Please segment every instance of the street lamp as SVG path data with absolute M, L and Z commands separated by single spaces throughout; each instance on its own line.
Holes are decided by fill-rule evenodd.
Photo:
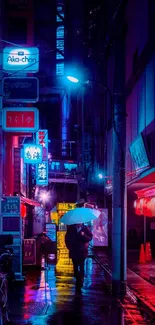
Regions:
M 99 179 L 103 179 L 103 174 L 99 173 L 98 176 Z
M 75 77 L 71 76 L 67 76 L 67 79 L 73 83 L 78 83 L 79 81 L 79 79 Z
M 124 73 L 120 73 L 120 69 L 116 64 L 114 77 L 115 79 L 115 87 L 116 93 L 112 93 L 110 89 L 107 87 L 94 80 L 89 80 L 89 81 L 102 87 L 103 90 L 109 95 L 112 114 L 113 134 L 113 147 L 112 151 L 113 161 L 113 171 L 112 208 L 113 224 L 112 229 L 112 293 L 118 295 L 126 293 L 127 265 L 127 261 L 126 254 L 127 250 L 126 243 L 126 217 L 127 219 L 126 210 L 126 187 L 125 172 L 126 150 L 126 114 L 124 88 Z M 123 43 L 122 41 L 119 51 L 119 60 L 121 63 L 120 57 L 124 58 L 124 49 L 122 50 Z M 102 178 L 101 174 L 98 174 L 99 179 L 103 179 Z M 68 78 L 72 83 L 74 78 Z M 82 83 L 84 87 L 84 85 L 88 84 L 87 80 L 86 82 Z M 82 120 L 83 126 L 84 124 Z
M 85 86 L 89 84 L 90 83 L 96 84 L 101 87 L 103 88 L 103 90 L 109 94 L 110 99 L 112 107 L 113 109 L 113 94 L 112 94 L 110 89 L 106 86 L 105 86 L 99 82 L 94 80 L 88 79 L 84 81 L 81 80 L 74 76 L 68 75 L 66 76 L 69 81 L 73 83 L 79 83 L 83 86 Z

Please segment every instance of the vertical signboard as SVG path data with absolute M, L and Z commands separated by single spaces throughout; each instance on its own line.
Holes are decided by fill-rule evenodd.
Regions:
M 23 244 L 23 265 L 36 265 L 36 240 L 34 239 L 24 239 Z
M 38 132 L 36 134 L 36 144 L 40 146 L 42 146 L 42 159 L 43 159 L 41 163 L 37 164 L 36 169 L 36 184 L 41 186 L 45 186 L 48 185 L 48 130 L 44 129 L 45 130 L 38 130 Z
M 37 185 L 41 185 L 45 186 L 48 185 L 48 159 L 47 161 L 43 161 L 42 163 L 37 164 L 36 169 L 36 183 Z
M 49 159 L 48 158 L 48 130 L 44 129 L 46 130 L 38 130 L 38 132 L 36 134 L 36 144 L 41 145 L 43 149 L 42 152 L 43 150 L 43 160 Z

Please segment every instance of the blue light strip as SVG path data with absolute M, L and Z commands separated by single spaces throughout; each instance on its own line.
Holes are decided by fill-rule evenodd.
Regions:
M 60 76 L 64 75 L 64 9 L 62 3 L 62 1 L 58 0 L 57 1 L 57 12 L 59 13 L 59 17 L 57 14 L 56 17 L 57 26 L 56 33 L 56 49 L 57 47 L 56 56 L 56 76 Z
M 65 93 L 63 100 L 62 101 L 62 156 L 66 156 L 67 154 L 66 146 L 67 138 L 67 122 L 68 118 L 67 105 L 67 97 Z

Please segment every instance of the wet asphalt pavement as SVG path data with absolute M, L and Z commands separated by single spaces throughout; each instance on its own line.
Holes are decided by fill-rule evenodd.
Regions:
M 112 325 L 151 324 L 147 322 L 135 303 L 132 302 L 127 299 L 123 303 L 119 304 L 117 301 L 106 295 L 103 284 L 104 280 L 104 272 L 96 262 L 89 258 L 86 263 L 86 276 L 84 282 L 84 286 L 81 295 L 77 295 L 75 292 L 75 284 L 74 279 L 71 274 L 64 274 L 63 268 L 61 274 L 56 274 L 55 265 L 51 265 L 49 270 L 42 271 L 32 270 L 27 272 L 25 282 L 22 286 L 14 288 L 16 289 L 11 293 L 10 304 L 10 318 L 13 324 L 28 325 L 72 325 Z

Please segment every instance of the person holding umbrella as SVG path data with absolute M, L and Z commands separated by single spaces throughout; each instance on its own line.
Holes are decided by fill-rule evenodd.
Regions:
M 77 291 L 81 290 L 82 285 L 83 287 L 84 273 L 84 268 L 85 260 L 88 255 L 88 249 L 89 243 L 92 239 L 92 234 L 88 227 L 81 223 L 77 223 L 79 224 L 75 224 L 68 226 L 68 227 L 65 238 L 66 246 L 68 248 L 70 257 L 72 260 L 74 268 L 74 275 L 76 279 L 76 287 Z
M 82 207 L 77 207 L 76 209 L 70 210 L 63 215 L 60 221 L 62 223 L 67 225 L 68 227 L 65 239 L 66 245 L 69 251 L 71 259 L 72 259 L 74 268 L 74 275 L 76 279 L 76 286 L 77 290 L 81 289 L 82 285 L 83 285 L 84 273 L 84 266 L 85 260 L 88 255 L 88 249 L 89 243 L 92 239 L 92 234 L 88 227 L 84 225 L 84 224 L 89 222 L 98 218 L 100 214 L 100 211 L 93 209 Z

